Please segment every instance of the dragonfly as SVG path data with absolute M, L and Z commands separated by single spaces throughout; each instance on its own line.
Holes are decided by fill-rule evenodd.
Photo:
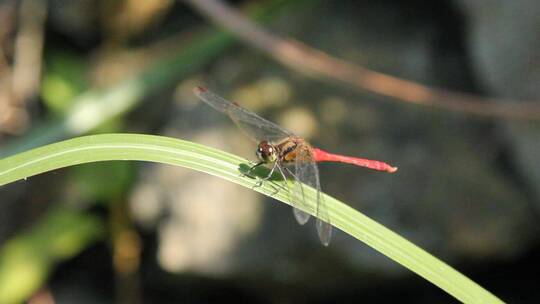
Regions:
M 302 225 L 306 224 L 310 218 L 310 214 L 300 209 L 304 209 L 314 211 L 316 218 L 316 229 L 320 240 L 323 245 L 328 246 L 332 236 L 332 224 L 321 193 L 320 179 L 317 162 L 338 162 L 350 164 L 374 170 L 392 173 L 396 172 L 398 168 L 381 161 L 334 154 L 311 146 L 306 140 L 244 108 L 217 95 L 203 87 L 198 86 L 193 89 L 195 95 L 214 109 L 227 115 L 239 128 L 243 132 L 257 144 L 256 154 L 258 161 L 248 169 L 248 174 L 261 165 L 269 165 L 271 169 L 267 176 L 261 178 L 261 183 L 270 179 L 275 172 L 279 173 L 285 182 L 295 217 L 298 223 Z M 316 190 L 316 210 L 312 210 L 307 203 L 306 185 Z M 292 179 L 292 183 L 287 182 Z

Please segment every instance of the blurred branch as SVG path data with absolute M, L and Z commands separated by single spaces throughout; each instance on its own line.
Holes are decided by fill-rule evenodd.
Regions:
M 349 85 L 357 89 L 369 91 L 407 103 L 467 114 L 473 114 L 478 116 L 520 120 L 540 120 L 540 103 L 531 101 L 517 101 L 482 97 L 475 95 L 430 87 L 411 81 L 371 70 L 337 58 L 290 38 L 285 38 L 269 32 L 251 21 L 236 10 L 219 0 L 184 0 L 212 21 L 233 33 L 245 42 L 265 52 L 276 60 L 289 67 L 313 77 L 324 78 L 338 81 Z
M 40 85 L 42 61 L 42 54 L 44 42 L 44 27 L 47 9 L 47 1 L 43 0 L 23 0 L 20 4 L 19 14 L 20 22 L 15 45 L 15 52 L 14 56 L 12 88 L 14 97 L 14 102 L 18 104 L 24 103 L 26 99 L 37 94 Z
M 109 222 L 109 228 L 111 232 L 113 255 L 113 264 L 115 272 L 115 277 L 116 301 L 121 304 L 124 303 L 136 304 L 143 303 L 139 270 L 140 266 L 141 254 L 142 248 L 141 239 L 135 228 L 129 213 L 126 200 L 114 201 L 109 206 L 110 213 Z
M 36 94 L 39 84 L 43 30 L 43 23 L 45 16 L 44 2 L 23 0 L 19 6 L 17 0 L 0 2 L 0 137 L 3 133 L 10 134 L 20 134 L 27 128 L 29 120 L 26 99 Z M 28 6 L 34 9 L 27 13 Z

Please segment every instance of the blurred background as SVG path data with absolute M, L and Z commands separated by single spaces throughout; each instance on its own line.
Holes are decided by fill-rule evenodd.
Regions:
M 537 281 L 540 247 L 537 224 L 540 216 L 540 113 L 537 102 L 540 98 L 540 2 L 532 0 L 357 1 L 294 0 L 194 1 L 152 0 L 5 0 L 0 3 L 0 157 L 4 157 L 37 146 L 85 134 L 128 132 L 164 135 L 197 142 L 253 159 L 255 146 L 227 118 L 194 98 L 190 89 L 201 84 L 291 130 L 328 151 L 386 161 L 401 168 L 396 175 L 383 174 L 339 164 L 320 164 L 322 189 L 436 255 L 508 303 L 536 303 L 540 297 Z M 436 287 L 348 235 L 337 230 L 328 249 L 319 244 L 312 221 L 302 228 L 295 223 L 290 207 L 220 179 L 178 167 L 134 162 L 107 162 L 77 166 L 35 176 L 0 188 L 0 303 L 202 303 L 224 301 L 275 303 L 392 303 L 398 300 L 409 303 L 451 303 L 455 300 Z M 243 19 L 225 14 L 233 8 L 267 32 L 253 32 L 242 40 L 221 27 Z M 280 42 L 290 42 L 288 52 L 273 47 Z M 250 28 L 245 23 L 233 30 Z M 220 27 L 213 23 L 221 15 Z

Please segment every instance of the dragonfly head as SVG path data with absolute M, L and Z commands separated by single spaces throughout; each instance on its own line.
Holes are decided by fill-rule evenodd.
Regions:
M 261 141 L 258 146 L 257 151 L 256 149 L 256 154 L 260 161 L 264 162 L 265 163 L 273 162 L 277 161 L 278 157 L 278 153 L 277 148 L 272 145 L 266 141 Z

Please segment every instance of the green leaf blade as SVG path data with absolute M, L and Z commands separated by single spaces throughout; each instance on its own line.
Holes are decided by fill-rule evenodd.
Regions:
M 241 175 L 241 166 L 246 164 L 247 160 L 222 151 L 186 141 L 158 136 L 134 134 L 103 134 L 76 138 L 41 147 L 0 160 L 0 186 L 38 174 L 64 167 L 90 162 L 120 160 L 129 161 L 135 160 L 161 163 L 180 166 L 210 174 L 252 189 L 257 180 Z M 467 303 L 503 303 L 498 298 L 465 276 L 407 240 L 345 204 L 330 196 L 323 194 L 332 225 L 347 233 L 423 277 L 461 301 Z M 274 185 L 283 186 L 285 181 L 274 180 L 254 189 L 259 192 L 285 203 L 290 204 L 287 194 L 283 191 L 275 192 Z M 316 195 L 312 188 L 307 190 L 307 206 L 303 210 L 313 215 L 316 204 Z

